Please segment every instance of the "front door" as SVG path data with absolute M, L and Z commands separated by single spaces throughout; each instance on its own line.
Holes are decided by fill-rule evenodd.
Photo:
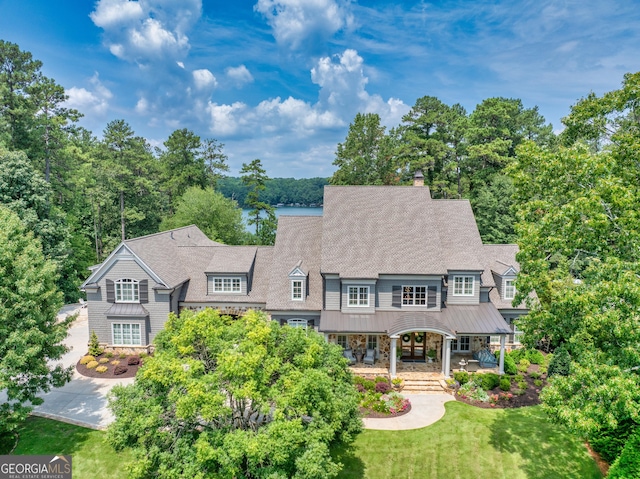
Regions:
M 401 339 L 402 349 L 402 360 L 417 361 L 425 361 L 425 348 L 424 346 L 425 332 L 416 332 L 414 333 L 407 333 L 403 334 Z

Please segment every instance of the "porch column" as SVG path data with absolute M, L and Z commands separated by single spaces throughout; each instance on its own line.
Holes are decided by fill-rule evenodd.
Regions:
M 327 342 L 328 344 L 329 340 L 329 335 L 328 333 L 324 333 L 324 338 L 326 343 Z
M 451 339 L 447 338 L 445 340 L 445 347 L 443 351 L 443 374 L 446 379 L 450 377 L 449 371 L 450 372 L 451 349 Z
M 397 354 L 396 350 L 397 344 L 397 336 L 391 336 L 390 349 L 390 365 L 389 369 L 390 375 L 392 379 L 396 377 L 396 368 Z
M 500 348 L 499 369 L 499 373 L 500 375 L 504 375 L 504 360 L 506 336 L 504 334 L 500 336 Z

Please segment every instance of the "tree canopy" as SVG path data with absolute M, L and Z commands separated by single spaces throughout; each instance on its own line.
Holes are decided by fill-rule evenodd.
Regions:
M 118 450 L 129 447 L 133 449 L 137 459 L 129 477 L 146 477 L 295 478 L 335 478 L 340 468 L 329 455 L 329 446 L 338 442 L 350 442 L 361 427 L 351 376 L 338 346 L 327 343 L 321 335 L 301 328 L 281 327 L 261 312 L 252 311 L 237 319 L 221 316 L 216 310 L 206 309 L 197 313 L 185 310 L 180 317 L 171 315 L 163 331 L 156 338 L 156 351 L 153 357 L 147 358 L 133 385 L 114 387 L 109 404 L 116 417 L 108 432 L 109 441 Z
M 68 349 L 60 343 L 66 337 L 69 321 L 57 322 L 57 313 L 62 303 L 62 297 L 56 287 L 56 265 L 44 257 L 40 243 L 14 213 L 0 204 L 0 390 L 6 391 L 8 397 L 0 406 L 0 434 L 5 434 L 15 429 L 31 410 L 29 403 L 36 405 L 43 401 L 37 394 L 63 384 L 71 378 L 71 368 L 66 369 L 59 365 L 52 365 L 53 361 L 59 360 Z

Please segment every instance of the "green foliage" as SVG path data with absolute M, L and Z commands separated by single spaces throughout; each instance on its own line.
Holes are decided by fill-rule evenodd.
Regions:
M 381 383 L 388 382 L 388 378 L 381 376 L 376 376 L 374 380 L 376 384 L 379 383 Z
M 39 393 L 60 386 L 70 379 L 72 368 L 63 368 L 60 364 L 52 366 L 68 350 L 61 342 L 66 337 L 70 319 L 58 323 L 56 317 L 61 304 L 61 295 L 56 288 L 56 266 L 45 258 L 39 242 L 14 213 L 0 205 L 0 389 L 7 393 L 0 406 L 0 434 L 13 431 L 31 409 L 23 403 L 40 404 L 43 400 L 38 397 Z
M 529 376 L 533 379 L 539 379 L 541 377 L 541 373 L 536 371 L 533 371 L 529 373 Z
M 306 471 L 314 471 L 310 477 L 335 477 L 340 467 L 329 456 L 329 444 L 351 441 L 361 427 L 358 411 L 358 396 L 352 384 L 352 376 L 342 358 L 342 348 L 325 342 L 323 337 L 312 331 L 279 326 L 263 313 L 252 311 L 235 320 L 208 309 L 198 313 L 184 311 L 179 318 L 171 314 L 164 330 L 157 336 L 154 356 L 147 359 L 134 384 L 126 387 L 114 387 L 109 403 L 116 419 L 108 431 L 109 442 L 118 450 L 132 448 L 138 458 L 130 473 L 131 477 L 147 477 L 151 475 L 200 477 L 213 474 L 223 477 L 280 477 L 305 477 Z
M 529 364 L 534 364 L 541 365 L 545 363 L 545 358 L 543 354 L 538 350 L 534 349 L 527 349 L 525 354 L 525 358 L 531 363 Z
M 100 346 L 99 341 L 97 335 L 94 330 L 93 332 L 92 330 L 90 337 L 89 343 L 88 352 L 90 356 L 98 356 L 102 354 L 103 350 Z
M 549 365 L 548 372 L 548 376 L 558 375 L 567 376 L 570 374 L 571 368 L 571 358 L 569 352 L 565 346 L 560 346 L 555 350 L 554 355 Z
M 322 205 L 323 199 L 324 186 L 328 184 L 328 179 L 316 177 L 314 178 L 302 178 L 298 179 L 290 178 L 274 178 L 270 179 L 265 182 L 265 189 L 262 194 L 263 201 L 271 205 L 276 205 L 280 203 L 286 205 L 291 205 L 300 204 L 306 206 L 313 205 Z M 243 183 L 241 178 L 228 177 L 220 179 L 217 183 L 216 190 L 220 192 L 227 198 L 235 199 L 242 208 L 250 207 L 245 202 L 249 188 Z
M 537 387 L 541 387 L 543 385 L 543 381 L 539 379 L 535 379 L 534 381 L 534 385 Z
M 486 373 L 481 375 L 481 382 L 482 388 L 488 391 L 493 389 L 500 384 L 500 375 L 493 373 Z
M 523 358 L 519 362 L 517 366 L 517 370 L 522 374 L 526 374 L 531 363 L 527 359 Z
M 87 369 L 92 369 L 96 368 L 99 364 L 99 362 L 94 360 L 95 361 L 90 361 L 90 362 L 86 364 Z
M 607 476 L 610 479 L 640 479 L 640 431 L 638 431 L 628 440 L 621 454 L 612 465 Z
M 525 358 L 526 354 L 526 349 L 520 348 L 518 349 L 514 349 L 507 353 L 507 355 L 511 357 L 515 363 L 515 365 L 519 363 L 521 359 Z
M 105 364 L 110 362 L 109 358 L 103 357 L 105 358 L 101 358 L 97 361 L 101 364 Z
M 95 361 L 95 357 L 90 355 L 85 355 L 87 356 L 83 356 L 80 360 L 80 364 L 85 365 L 92 361 Z
M 511 382 L 509 379 L 509 378 L 504 377 L 500 379 L 500 381 L 499 386 L 502 391 L 510 391 L 511 387 Z
M 469 380 L 469 376 L 468 372 L 464 371 L 458 371 L 453 374 L 455 380 L 459 382 L 462 386 L 463 385 L 470 381 Z
M 194 186 L 186 189 L 183 195 L 176 201 L 175 211 L 173 215 L 163 219 L 159 229 L 164 231 L 194 224 L 211 239 L 225 244 L 236 245 L 245 243 L 247 236 L 242 220 L 242 212 L 235 201 L 226 198 L 220 193 L 210 188 L 204 189 Z
M 516 363 L 510 352 L 507 354 L 505 354 L 504 359 L 504 369 L 506 374 L 511 375 L 515 375 L 517 372 L 517 368 Z
M 589 434 L 588 439 L 590 445 L 607 463 L 612 464 L 621 453 L 627 441 L 634 431 L 638 429 L 638 424 L 630 420 L 626 420 L 621 422 L 614 428 L 605 427 Z
M 240 173 L 242 176 L 242 182 L 250 189 L 244 202 L 252 209 L 249 213 L 250 218 L 247 224 L 256 226 L 256 233 L 258 244 L 265 245 L 273 245 L 275 241 L 275 233 L 277 224 L 273 207 L 261 199 L 262 193 L 265 189 L 265 183 L 269 179 L 259 159 L 255 159 L 249 164 L 243 163 Z
M 103 365 L 99 365 L 101 366 L 96 367 L 96 371 L 101 374 L 106 372 L 108 369 L 108 367 Z

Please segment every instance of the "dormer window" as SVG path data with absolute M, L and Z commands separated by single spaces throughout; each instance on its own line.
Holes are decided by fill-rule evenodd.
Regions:
M 474 296 L 474 276 L 454 276 L 453 287 L 453 296 Z
M 513 300 L 515 296 L 516 289 L 515 288 L 514 280 L 512 279 L 507 279 L 509 280 L 505 280 L 504 297 L 504 299 L 511 300 Z
M 348 291 L 348 306 L 353 307 L 369 307 L 369 286 L 349 286 Z
M 213 293 L 241 293 L 241 278 L 237 277 L 214 277 L 213 280 Z
M 303 280 L 299 279 L 291 280 L 291 299 L 294 301 L 302 301 L 304 298 L 304 285 Z
M 115 298 L 116 302 L 121 303 L 139 303 L 139 284 L 137 280 L 131 279 L 120 279 L 115 282 Z

